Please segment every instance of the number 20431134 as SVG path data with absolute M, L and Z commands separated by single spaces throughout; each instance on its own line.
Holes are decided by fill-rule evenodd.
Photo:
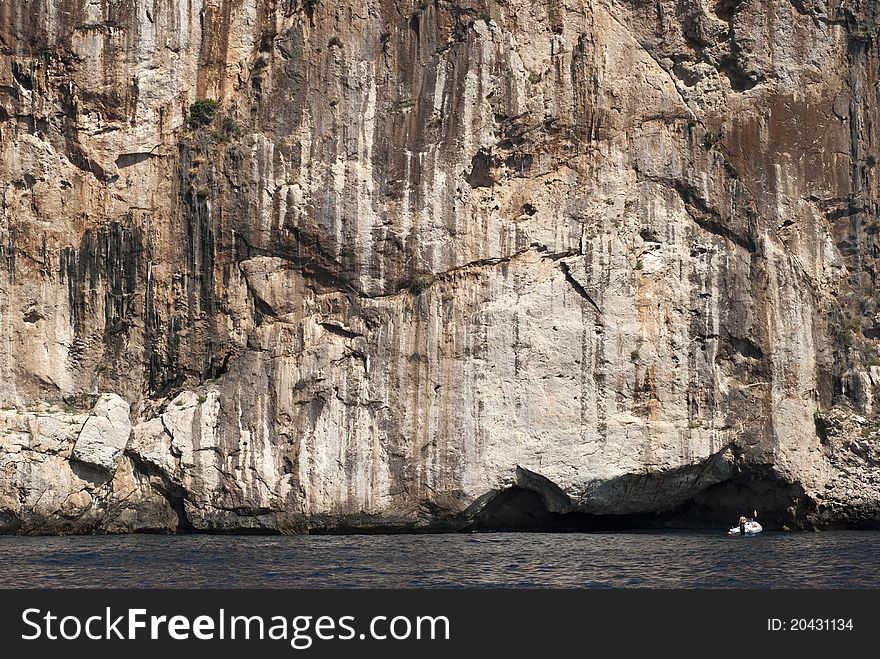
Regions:
M 852 631 L 854 627 L 852 618 L 793 618 L 787 619 L 769 618 L 767 622 L 767 627 L 768 631 Z

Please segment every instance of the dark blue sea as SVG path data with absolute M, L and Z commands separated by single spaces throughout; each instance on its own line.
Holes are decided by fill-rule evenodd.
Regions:
M 395 587 L 404 588 L 874 588 L 880 586 L 880 531 L 844 531 L 805 533 L 763 533 L 753 537 L 728 537 L 721 532 L 666 531 L 662 532 L 537 534 L 505 533 L 422 535 L 274 536 L 154 535 L 39 537 L 0 536 L 0 587 L 237 588 Z

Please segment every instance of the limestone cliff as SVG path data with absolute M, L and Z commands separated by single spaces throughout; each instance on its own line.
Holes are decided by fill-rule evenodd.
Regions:
M 726 523 L 745 510 L 760 508 L 767 528 L 876 524 L 880 518 L 880 351 L 878 174 L 880 170 L 880 8 L 874 0 L 188 0 L 0 0 L 0 404 L 0 530 L 30 533 L 159 530 L 308 530 L 531 527 Z

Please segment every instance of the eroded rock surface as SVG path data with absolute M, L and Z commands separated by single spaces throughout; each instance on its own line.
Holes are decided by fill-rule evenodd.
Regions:
M 880 521 L 877 464 L 880 315 L 875 291 L 878 253 L 878 82 L 880 10 L 871 0 L 447 1 L 51 0 L 0 5 L 0 404 L 0 529 L 21 532 L 252 530 L 291 532 L 371 528 L 457 528 L 580 519 L 586 524 L 730 523 L 729 515 L 761 507 L 767 526 L 872 525 Z
M 102 468 L 111 473 L 115 470 L 131 435 L 130 406 L 125 400 L 114 394 L 102 394 L 92 410 L 92 416 L 88 417 L 80 431 L 71 453 L 71 459 Z

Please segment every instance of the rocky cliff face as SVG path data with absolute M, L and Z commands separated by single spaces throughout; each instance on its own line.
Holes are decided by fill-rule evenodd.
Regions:
M 768 526 L 863 525 L 880 521 L 878 237 L 880 9 L 874 0 L 462 0 L 189 0 L 39 0 L 0 3 L 0 400 L 0 529 L 11 532 L 303 530 L 722 523 L 759 507 Z

